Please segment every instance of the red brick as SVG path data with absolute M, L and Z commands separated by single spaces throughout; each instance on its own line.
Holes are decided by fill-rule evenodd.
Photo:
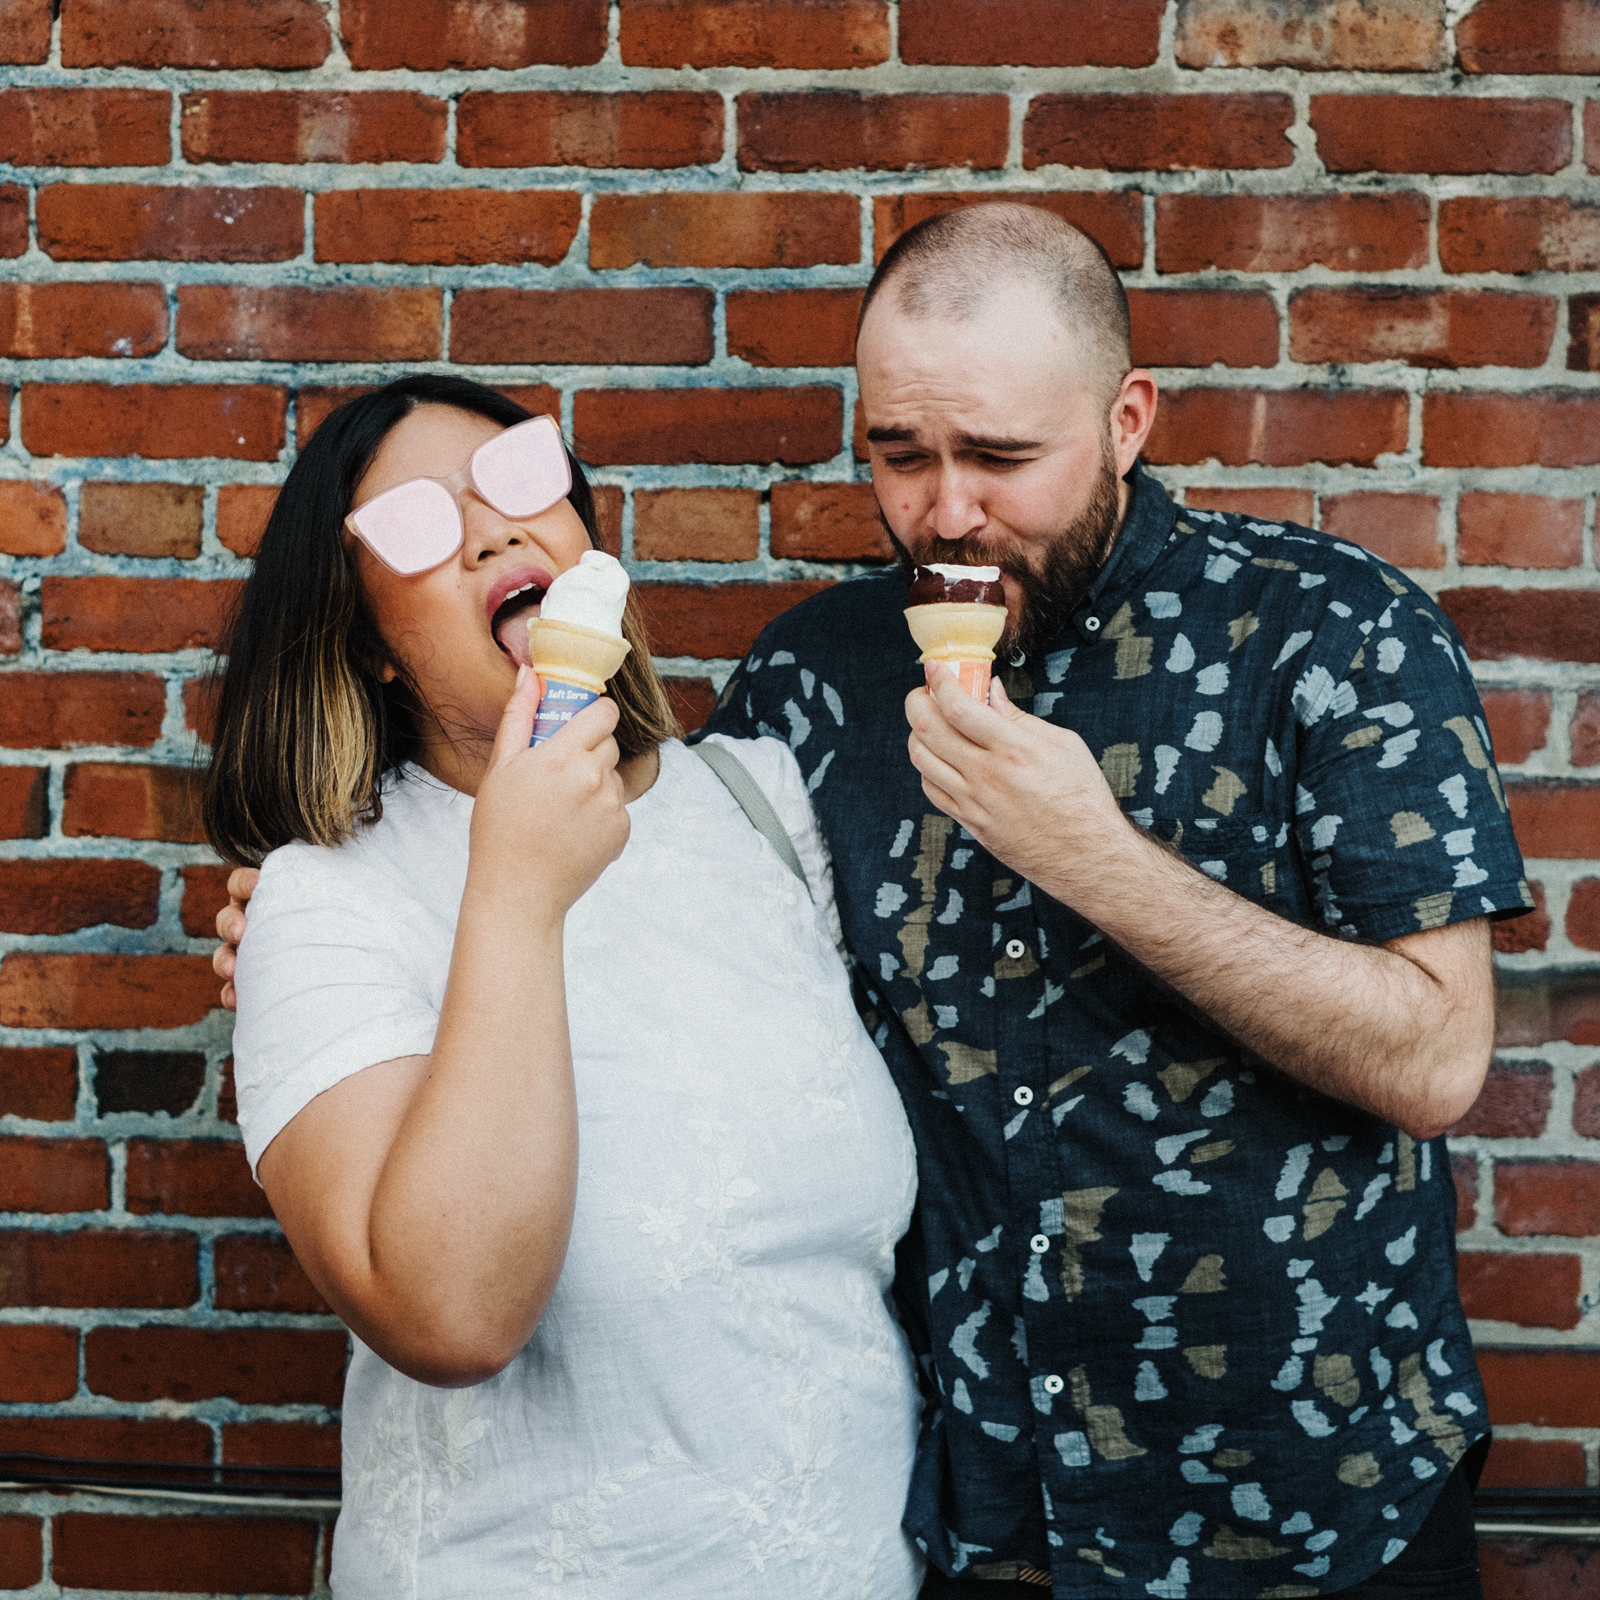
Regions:
M 191 769 L 119 763 L 78 764 L 69 768 L 65 779 L 62 830 L 69 837 L 106 837 L 161 840 L 184 843 L 203 843 L 205 838 L 199 814 L 198 774 Z
M 1543 884 L 1531 879 L 1528 885 L 1535 902 L 1534 909 L 1507 919 L 1495 921 L 1491 927 L 1493 948 L 1496 952 L 1510 954 L 1544 951 L 1547 947 L 1552 925 Z
M 908 64 L 939 65 L 1066 67 L 1144 67 L 1156 61 L 1165 0 L 903 0 L 900 7 L 899 58 Z
M 341 1401 L 347 1340 L 344 1332 L 254 1328 L 221 1331 L 167 1326 L 134 1328 L 102 1327 L 89 1330 L 85 1339 L 85 1376 L 90 1391 L 129 1403 L 168 1400 L 190 1402 L 218 1397 L 256 1405 L 313 1404 L 336 1407 Z
M 1538 1138 L 1545 1132 L 1552 1100 L 1552 1069 L 1544 1062 L 1492 1063 L 1480 1096 L 1464 1117 L 1449 1131 L 1452 1136 L 1476 1135 L 1495 1138 Z
M 533 290 L 501 288 L 456 291 L 451 312 L 451 359 L 467 364 L 647 364 L 692 365 L 708 363 L 713 353 L 714 292 L 704 288 L 674 288 Z
M 0 1402 L 46 1404 L 71 1399 L 77 1391 L 78 1363 L 78 1333 L 76 1328 L 41 1324 L 0 1324 Z M 4 1574 L 4 1562 L 0 1559 L 0 1575 Z
M 17 88 L 0 91 L 0 159 L 14 166 L 79 166 L 100 167 L 165 165 L 170 158 L 170 94 L 140 89 Z
M 1506 784 L 1506 794 L 1515 831 L 1524 856 L 1536 859 L 1587 859 L 1593 856 L 1595 843 L 1600 834 L 1600 785 L 1564 782 L 1520 782 Z
M 80 547 L 97 552 L 152 558 L 194 559 L 200 554 L 205 491 L 202 485 L 167 483 L 96 483 L 85 483 L 80 490 L 78 540 Z
M 161 1463 L 204 1464 L 212 1459 L 211 1429 L 203 1423 L 190 1420 L 136 1420 L 114 1416 L 74 1417 L 37 1415 L 0 1417 L 0 1452 L 24 1451 L 59 1458 L 99 1459 L 126 1463 L 122 1469 L 132 1478 L 168 1476 Z
M 1582 1487 L 1586 1481 L 1583 1445 L 1574 1440 L 1531 1440 L 1496 1438 L 1490 1451 L 1480 1482 L 1482 1487 Z
M 26 480 L 0 481 L 0 552 L 10 555 L 43 556 L 58 554 L 65 548 L 66 508 L 63 492 L 54 484 Z
M 335 410 L 352 400 L 373 392 L 376 385 L 350 385 L 346 386 L 314 386 L 297 390 L 295 397 L 296 421 L 295 427 L 296 449 L 302 451 L 323 421 Z
M 623 490 L 617 485 L 591 485 L 596 521 L 601 540 L 601 547 L 608 553 L 621 558 L 622 515 L 623 511 Z
M 724 149 L 724 102 L 716 93 L 533 92 L 467 93 L 457 102 L 457 161 L 465 167 L 673 168 L 718 162 Z
M 161 678 L 141 673 L 90 673 L 22 672 L 5 674 L 0 683 L 0 746 L 15 748 L 66 748 L 100 744 L 149 746 L 158 739 L 165 706 L 165 690 Z
M 1025 205 L 1050 212 L 1091 234 L 1118 268 L 1138 268 L 1144 261 L 1143 196 L 1136 191 L 1099 192 L 1077 191 L 1050 193 L 985 191 L 979 192 L 913 194 L 875 197 L 873 201 L 874 257 L 879 261 L 897 236 L 927 217 L 976 204 L 999 202 Z
M 216 528 L 218 539 L 226 548 L 243 557 L 254 557 L 278 492 L 277 485 L 240 484 L 221 486 L 218 491 Z
M 1480 393 L 1433 393 L 1423 396 L 1423 459 L 1426 465 L 1452 467 L 1490 467 L 1535 464 L 1558 467 L 1587 466 L 1600 462 L 1600 394 L 1545 390 L 1516 395 Z
M 40 64 L 48 59 L 52 21 L 52 0 L 13 0 L 0 13 L 0 60 L 8 64 Z
M 1412 568 L 1441 568 L 1444 564 L 1444 548 L 1439 536 L 1439 501 L 1436 496 L 1360 492 L 1322 498 L 1321 527 L 1339 539 L 1357 544 L 1397 566 Z
M 11 1589 L 29 1588 L 39 1581 L 43 1570 L 42 1520 L 37 1517 L 19 1514 L 0 1515 L 0 1587 Z
M 0 960 L 0 1026 L 19 1028 L 105 1029 L 172 1028 L 198 1022 L 220 1006 L 217 981 L 208 957 L 183 955 L 57 954 L 14 952 Z
M 1436 71 L 1448 65 L 1443 8 L 1434 0 L 1388 0 L 1374 7 L 1361 0 L 1323 0 L 1313 5 L 1284 6 L 1280 0 L 1180 0 L 1175 41 L 1176 60 L 1182 67 L 1287 67 L 1331 71 Z
M 787 482 L 774 484 L 771 491 L 771 554 L 776 558 L 840 561 L 884 562 L 894 559 L 894 551 L 884 527 L 872 483 Z
M 45 577 L 41 584 L 42 641 L 48 650 L 162 652 L 196 648 L 221 649 L 225 643 L 232 609 L 241 585 L 233 580 Z
M 125 1308 L 174 1309 L 190 1306 L 198 1297 L 197 1240 L 190 1234 L 88 1228 L 68 1233 L 21 1230 L 0 1231 L 0 1305 L 75 1308 Z
M 725 305 L 728 352 L 760 367 L 841 367 L 853 364 L 855 331 L 862 291 L 854 288 L 728 292 Z
M 168 321 L 165 291 L 160 284 L 58 284 L 0 284 L 0 354 L 23 358 L 142 357 L 157 353 L 166 341 Z
M 634 495 L 633 557 L 641 561 L 743 561 L 755 559 L 759 553 L 760 494 L 757 490 L 736 488 L 636 490 Z
M 1402 193 L 1385 195 L 1249 196 L 1160 195 L 1156 201 L 1156 259 L 1158 271 L 1171 273 L 1220 269 L 1256 273 L 1294 272 L 1316 264 L 1336 271 L 1367 272 L 1426 266 L 1428 260 L 1429 204 L 1425 195 Z
M 201 1217 L 270 1217 L 272 1213 L 264 1194 L 251 1175 L 242 1143 L 216 1140 L 133 1139 L 126 1144 L 126 1208 L 130 1213 Z
M 1521 1326 L 1566 1329 L 1576 1327 L 1580 1318 L 1578 1299 L 1581 1289 L 1581 1257 L 1570 1254 L 1510 1254 L 1495 1252 L 1465 1252 L 1458 1259 L 1458 1285 L 1466 1314 L 1472 1318 L 1510 1322 Z
M 233 1059 L 230 1055 L 223 1063 L 218 1092 L 217 1117 L 219 1122 L 230 1125 L 237 1125 L 237 1098 L 233 1067 Z
M 1557 1235 L 1571 1237 L 1586 1237 L 1600 1234 L 1600 1162 L 1581 1160 L 1498 1161 L 1495 1168 L 1495 1220 L 1500 1231 L 1511 1236 Z
M 839 389 L 821 386 L 798 386 L 791 388 L 710 388 L 683 390 L 585 390 L 575 396 L 573 418 L 574 446 L 583 460 L 603 465 L 631 463 L 781 463 L 798 466 L 830 459 L 840 451 L 842 438 L 842 399 Z
M 227 880 L 232 869 L 226 865 L 193 865 L 181 867 L 179 873 L 182 889 L 180 920 L 185 933 L 191 937 L 212 938 L 216 936 L 215 917 L 228 902 Z
M 192 163 L 432 163 L 444 159 L 448 108 L 444 99 L 409 91 L 355 93 L 274 90 L 270 91 L 206 91 L 184 94 L 181 109 L 181 138 L 184 159 Z
M 1457 554 L 1461 564 L 1550 569 L 1573 568 L 1581 563 L 1584 501 L 1532 495 L 1469 493 L 1462 495 L 1457 509 Z
M 52 383 L 23 385 L 21 435 L 25 447 L 36 456 L 60 455 L 82 457 L 141 456 L 152 459 L 207 457 L 274 461 L 284 444 L 286 392 L 269 385 Z
M 258 262 L 286 260 L 299 254 L 303 243 L 303 196 L 300 190 L 281 188 L 163 187 L 139 185 L 61 184 L 40 189 L 37 202 L 39 248 L 56 260 L 145 260 Z
M 1569 299 L 1569 344 L 1567 358 L 1567 370 L 1590 372 L 1600 372 L 1600 295 L 1576 295 Z
M 215 1305 L 222 1310 L 327 1313 L 329 1309 L 298 1263 L 287 1241 L 277 1234 L 248 1233 L 221 1236 L 213 1243 Z
M 1314 513 L 1314 491 L 1284 486 L 1256 488 L 1190 488 L 1185 491 L 1184 503 L 1197 509 L 1233 512 L 1266 522 L 1290 522 L 1311 527 Z
M 326 58 L 332 43 L 323 8 L 313 0 L 143 0 L 66 0 L 62 10 L 61 60 L 64 67 L 264 67 L 278 70 L 319 66 Z
M 1588 100 L 1584 108 L 1584 139 L 1585 167 L 1589 173 L 1600 173 L 1600 100 Z
M 590 217 L 590 265 L 597 269 L 620 269 L 636 264 L 659 267 L 792 267 L 856 263 L 861 256 L 859 203 L 853 195 L 805 193 L 596 195 Z
M 1552 711 L 1552 700 L 1548 691 L 1513 689 L 1486 689 L 1481 694 L 1485 717 L 1489 726 L 1497 761 L 1502 765 L 1524 763 L 1534 751 L 1545 748 Z
M 686 733 L 695 731 L 708 720 L 717 700 L 717 694 L 711 679 L 699 677 L 669 677 L 662 678 L 668 698 L 674 712 Z
M 29 230 L 28 207 L 28 191 L 18 184 L 0 184 L 0 257 L 13 258 L 24 254 L 28 248 Z
M 0 1211 L 53 1214 L 103 1210 L 110 1205 L 110 1161 L 102 1139 L 0 1138 Z
M 1600 950 L 1600 879 L 1586 878 L 1575 883 L 1571 890 L 1565 924 L 1567 936 L 1572 943 L 1582 949 Z
M 1582 767 L 1600 764 L 1600 694 L 1589 692 L 1579 694 L 1576 713 L 1569 727 L 1569 735 L 1572 765 Z
M 626 65 L 652 67 L 764 67 L 815 70 L 860 68 L 889 59 L 888 5 L 882 0 L 622 0 L 620 54 Z
M 1005 96 L 899 92 L 882 94 L 812 91 L 795 93 L 751 93 L 738 96 L 738 162 L 742 169 L 799 172 L 814 170 L 901 170 L 937 168 L 995 169 L 1005 165 L 1010 107 Z
M 21 619 L 21 588 L 16 582 L 0 581 L 0 655 L 20 653 L 21 647 L 20 623 Z
M 177 339 L 178 351 L 194 360 L 359 361 L 435 361 L 443 352 L 443 291 L 437 287 L 389 288 L 358 286 L 335 288 L 290 288 L 189 285 L 178 288 Z
M 318 261 L 459 265 L 532 262 L 548 266 L 561 262 L 577 233 L 581 206 L 577 194 L 556 191 L 446 189 L 340 190 L 315 196 L 315 254 Z
M 1501 984 L 1496 993 L 1496 1046 L 1503 1047 L 1538 1044 L 1558 1039 L 1580 1044 L 1600 1044 L 1600 986 L 1589 973 L 1579 973 L 1566 977 L 1556 977 L 1547 982 L 1514 987 Z
M 210 674 L 204 677 L 186 680 L 183 689 L 186 728 L 197 736 L 202 743 L 209 745 L 212 741 L 221 687 L 220 679 Z
M 1441 591 L 1437 601 L 1455 625 L 1473 659 L 1502 660 L 1522 658 L 1590 663 L 1600 662 L 1600 622 L 1591 592 L 1582 590 L 1548 590 L 1477 587 Z
M 784 582 L 705 585 L 682 583 L 645 583 L 635 587 L 654 650 L 662 656 L 690 656 L 706 659 L 742 657 L 765 625 L 802 600 L 828 586 L 827 581 L 801 580 Z M 4 966 L 0 963 L 0 983 L 4 983 Z
M 1311 122 L 1322 163 L 1331 172 L 1367 171 L 1446 174 L 1496 173 L 1523 174 L 1556 172 L 1572 158 L 1571 106 L 1560 100 L 1416 95 L 1316 95 L 1311 100 Z
M 535 65 L 578 66 L 596 64 L 606 49 L 608 0 L 546 0 L 535 8 L 520 0 L 343 0 L 340 11 L 342 36 L 351 65 L 358 70 L 412 69 L 417 71 L 515 69 Z
M 1600 269 L 1600 205 L 1555 197 L 1526 197 L 1508 198 L 1468 197 L 1441 201 L 1439 219 L 1439 252 L 1441 264 L 1449 272 L 1499 272 L 1517 274 L 1544 271 L 1590 271 Z
M 1574 1130 L 1583 1137 L 1600 1138 L 1600 1067 L 1589 1067 L 1578 1073 L 1575 1080 L 1573 1123 Z
M 78 1097 L 78 1068 L 76 1051 L 71 1047 L 43 1047 L 39 1048 L 0 1048 L 0 1114 L 42 1121 L 63 1121 L 73 1117 Z
M 1578 1350 L 1502 1349 L 1480 1347 L 1475 1354 L 1489 1399 L 1490 1422 L 1496 1425 L 1527 1424 L 1550 1427 L 1600 1427 L 1600 1352 Z
M 1476 1225 L 1477 1176 L 1477 1163 L 1471 1156 L 1453 1155 L 1451 1159 L 1451 1173 L 1457 1197 L 1457 1233 L 1467 1231 Z
M 1032 100 L 1023 128 L 1024 166 L 1029 169 L 1052 165 L 1116 171 L 1284 167 L 1291 163 L 1294 153 L 1286 135 L 1294 120 L 1293 99 L 1282 93 L 1169 95 L 1144 93 L 1092 94 L 1039 94 Z
M 257 1466 L 267 1469 L 275 1467 L 317 1467 L 337 1469 L 341 1464 L 340 1431 L 338 1424 L 257 1421 L 244 1423 L 225 1423 L 221 1429 L 222 1461 L 227 1464 Z
M 1385 285 L 1358 289 L 1306 289 L 1290 297 L 1290 354 L 1293 360 L 1309 363 L 1352 363 L 1399 361 L 1418 367 L 1452 368 L 1494 365 L 1528 368 L 1544 364 L 1554 336 L 1557 304 L 1553 297 L 1472 291 L 1426 291 Z
M 48 830 L 48 806 L 49 774 L 46 768 L 6 765 L 0 767 L 0 838 L 43 838 Z
M 1271 466 L 1301 465 L 1311 461 L 1339 464 L 1371 465 L 1382 454 L 1404 451 L 1407 437 L 1406 396 L 1396 391 L 1197 389 L 1170 391 L 1163 396 L 1145 454 L 1154 463 L 1188 464 L 1214 459 L 1225 465 L 1256 463 Z
M 1231 367 L 1269 367 L 1277 365 L 1279 346 L 1279 318 L 1272 297 L 1264 291 L 1172 290 L 1129 290 L 1133 365 L 1148 367 L 1206 367 L 1215 363 Z
M 303 1595 L 312 1591 L 318 1524 L 307 1519 L 204 1515 L 116 1515 L 69 1512 L 52 1517 L 52 1575 L 58 1584 L 89 1589 L 132 1589 L 170 1593 L 261 1593 Z
M 100 925 L 139 928 L 152 926 L 158 915 L 160 871 L 148 863 L 131 860 L 59 859 L 55 860 L 0 860 L 0 930 L 13 934 L 58 935 Z
M 1478 0 L 1478 4 L 1456 25 L 1456 43 L 1460 68 L 1471 73 L 1600 75 L 1600 11 L 1591 0 Z

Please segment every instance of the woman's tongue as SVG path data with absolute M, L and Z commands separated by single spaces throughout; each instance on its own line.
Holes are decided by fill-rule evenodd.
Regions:
M 493 630 L 496 641 L 518 666 L 528 666 L 531 661 L 528 636 L 528 624 L 537 613 L 539 598 L 530 593 L 525 600 L 519 596 L 516 603 L 502 609 L 496 616 Z

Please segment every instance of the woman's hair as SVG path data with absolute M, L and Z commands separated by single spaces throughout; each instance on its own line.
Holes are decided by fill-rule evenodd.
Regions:
M 291 839 L 332 846 L 381 813 L 380 788 L 385 775 L 419 754 L 428 709 L 380 634 L 361 588 L 344 524 L 358 485 L 387 434 L 419 404 L 447 405 L 509 427 L 533 414 L 493 389 L 449 375 L 416 375 L 399 380 L 334 410 L 301 453 L 276 499 L 234 621 L 203 797 L 204 827 L 214 848 L 229 862 L 253 864 Z M 642 622 L 630 596 L 622 629 L 632 647 L 609 687 L 621 713 L 615 735 L 624 758 L 640 754 L 681 732 L 651 658 Z M 567 497 L 597 549 L 601 546 L 591 489 L 569 450 L 573 484 Z

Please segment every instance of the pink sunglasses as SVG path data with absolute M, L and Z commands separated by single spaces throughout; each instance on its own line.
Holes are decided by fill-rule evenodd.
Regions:
M 347 516 L 345 525 L 382 563 L 401 576 L 425 572 L 449 559 L 462 545 L 465 530 L 459 500 L 469 487 L 503 516 L 520 519 L 537 515 L 569 494 L 572 471 L 556 419 L 544 414 L 512 426 L 479 447 L 462 470 L 447 478 L 418 477 L 400 484 L 371 499 Z

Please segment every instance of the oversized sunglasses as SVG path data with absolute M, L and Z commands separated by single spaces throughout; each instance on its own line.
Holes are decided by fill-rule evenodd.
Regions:
M 480 446 L 461 470 L 447 478 L 418 477 L 400 484 L 371 499 L 347 516 L 345 526 L 386 566 L 399 575 L 411 576 L 438 566 L 459 551 L 465 535 L 459 500 L 469 488 L 501 514 L 517 520 L 537 515 L 568 495 L 572 481 L 568 456 L 555 418 L 544 414 L 512 426 Z

